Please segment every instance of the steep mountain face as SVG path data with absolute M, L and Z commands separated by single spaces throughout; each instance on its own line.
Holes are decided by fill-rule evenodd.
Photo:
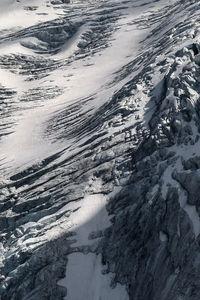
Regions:
M 35 0 L 30 4 L 28 0 L 4 1 L 0 5 L 1 12 L 0 37 L 0 85 L 1 116 L 0 139 L 0 212 L 0 298 L 16 300 L 62 299 L 77 300 L 200 300 L 200 239 L 200 204 L 199 197 L 200 173 L 200 96 L 200 44 L 199 1 L 170 0 L 114 1 L 49 1 Z

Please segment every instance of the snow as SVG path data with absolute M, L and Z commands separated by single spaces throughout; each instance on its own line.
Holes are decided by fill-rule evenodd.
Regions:
M 95 195 L 88 195 L 82 200 L 76 203 L 72 203 L 68 205 L 68 209 L 75 211 L 71 217 L 71 221 L 74 225 L 74 228 L 71 229 L 76 231 L 77 235 L 76 237 L 77 241 L 73 246 L 79 246 L 84 244 L 89 244 L 93 241 L 87 239 L 89 235 L 92 231 L 98 231 L 104 229 L 110 225 L 108 214 L 105 207 L 107 202 L 107 197 L 100 194 Z
M 148 29 L 138 30 L 132 20 L 142 15 L 144 9 L 140 6 L 127 8 L 125 16 L 118 21 L 119 29 L 113 35 L 109 47 L 85 59 L 75 60 L 70 64 L 52 72 L 48 77 L 38 82 L 26 82 L 22 76 L 14 75 L 6 70 L 0 70 L 1 83 L 6 86 L 15 89 L 19 97 L 22 92 L 34 87 L 54 84 L 66 88 L 64 94 L 58 97 L 53 101 L 47 101 L 40 107 L 34 107 L 30 110 L 25 110 L 18 113 L 17 123 L 12 134 L 2 139 L 0 150 L 0 158 L 10 175 L 20 168 L 31 165 L 56 152 L 62 150 L 60 142 L 53 143 L 50 139 L 44 137 L 45 127 L 45 122 L 60 109 L 64 109 L 70 104 L 89 96 L 94 95 L 95 99 L 87 104 L 84 109 L 92 108 L 96 110 L 102 105 L 118 90 L 135 75 L 136 71 L 129 76 L 117 83 L 113 82 L 116 74 L 124 66 L 136 58 L 140 51 L 140 43 L 148 35 Z M 67 288 L 67 299 L 72 300 L 129 300 L 125 286 L 118 284 L 113 289 L 110 285 L 115 274 L 104 274 L 101 255 L 97 255 L 93 253 L 84 254 L 76 251 L 68 256 L 65 278 L 57 283 Z M 107 196 L 97 194 L 95 195 L 86 195 L 82 200 L 67 204 L 59 211 L 70 211 L 70 216 L 65 229 L 77 234 L 70 239 L 75 250 L 84 245 L 93 248 L 98 244 L 99 238 L 89 239 L 90 234 L 104 230 L 110 226 L 110 218 L 106 210 Z M 22 6 L 31 5 L 25 1 L 18 3 L 11 1 L 0 1 L 0 13 L 1 19 L 0 30 L 16 28 L 21 29 L 39 23 L 41 18 L 40 13 L 48 14 L 42 17 L 42 21 L 47 21 L 59 17 L 52 6 L 47 7 L 44 1 L 35 0 L 31 4 L 39 7 L 36 11 L 23 11 Z M 52 58 L 57 60 L 68 59 L 77 49 L 77 45 L 87 27 L 83 25 L 71 39 L 64 44 L 61 51 Z M 23 47 L 19 40 L 15 42 L 7 42 L 0 46 L 0 55 L 13 53 L 34 54 L 32 50 Z M 180 204 L 189 216 L 193 224 L 196 237 L 200 232 L 200 220 L 195 207 L 187 204 L 182 197 Z M 142 92 L 143 86 L 138 84 L 137 88 L 138 98 L 141 98 L 141 108 L 138 114 L 141 120 L 144 116 L 147 99 Z M 171 175 L 172 169 L 168 168 L 164 175 L 164 183 L 163 194 L 166 198 L 168 185 L 172 180 Z M 56 236 L 56 230 L 47 230 L 45 238 L 49 239 Z M 63 148 L 71 147 L 74 141 L 66 139 Z M 23 41 L 37 44 L 38 39 L 30 37 Z M 167 239 L 166 233 L 160 232 L 160 240 L 165 243 Z M 47 216 L 39 221 L 45 223 Z M 120 129 L 112 129 L 113 133 Z M 148 18 L 148 11 L 146 11 L 146 18 Z M 150 2 L 148 9 L 152 6 Z M 66 155 L 70 155 L 66 150 Z
M 131 59 L 126 57 L 137 50 L 137 46 L 142 38 L 142 36 L 139 37 L 139 32 L 136 30 L 130 39 L 130 32 L 126 32 L 127 26 L 114 36 L 114 40 L 110 48 L 104 50 L 103 55 L 96 55 L 86 60 L 74 62 L 64 70 L 55 70 L 44 83 L 46 85 L 52 82 L 56 85 L 66 86 L 67 98 L 65 93 L 62 97 L 57 97 L 53 103 L 46 102 L 44 109 L 35 109 L 28 113 L 26 111 L 22 114 L 14 133 L 4 139 L 0 151 L 0 156 L 6 152 L 6 162 L 9 161 L 9 167 L 17 168 L 22 164 L 31 164 L 34 159 L 40 159 L 45 156 L 47 152 L 51 152 L 56 148 L 50 143 L 43 139 L 41 129 L 43 127 L 42 123 L 47 120 L 49 115 L 57 110 L 57 105 L 61 105 L 66 106 L 67 103 L 72 103 L 89 95 L 98 94 L 95 100 L 92 104 L 96 109 L 102 104 L 102 99 L 107 100 L 120 85 L 109 88 L 102 88 L 102 86 L 111 82 L 114 72 L 124 64 Z M 23 89 L 31 88 L 30 82 L 26 83 L 17 76 L 10 75 L 10 72 L 0 71 L 4 73 L 2 77 L 4 82 L 9 84 L 6 86 L 15 87 L 19 92 Z M 64 45 L 62 51 L 54 58 L 59 59 L 70 56 L 72 52 L 76 49 L 77 41 L 81 34 L 84 28 L 81 28 L 73 38 Z M 0 49 L 0 53 L 4 54 L 9 52 L 14 53 L 21 52 L 29 55 L 32 51 L 24 48 L 18 43 L 5 43 Z M 15 16 L 16 25 L 25 26 L 35 22 L 35 15 L 29 16 L 27 20 L 25 15 L 22 19 L 22 13 L 19 9 L 19 18 Z M 135 49 L 130 49 L 129 45 L 135 38 Z M 70 78 L 66 78 L 66 74 L 73 74 Z M 50 14 L 49 19 L 53 18 L 54 14 Z M 43 6 L 40 4 L 39 9 L 41 10 Z M 85 67 L 86 63 L 91 66 Z M 14 81 L 10 80 L 13 76 Z M 122 87 L 123 82 L 119 83 Z M 28 132 L 25 128 L 29 128 Z M 121 47 L 122 42 L 124 46 Z M 19 23 L 23 21 L 25 23 Z M 85 75 L 87 71 L 87 77 Z M 38 128 L 38 134 L 36 131 Z
M 130 62 L 140 52 L 140 42 L 148 35 L 148 30 L 137 30 L 132 21 L 143 13 L 143 9 L 139 8 L 130 8 L 126 10 L 126 15 L 118 21 L 118 29 L 113 35 L 109 47 L 96 54 L 85 59 L 74 61 L 69 65 L 53 72 L 44 80 L 39 82 L 40 87 L 53 84 L 66 87 L 66 92 L 53 101 L 44 103 L 42 107 L 36 107 L 28 111 L 20 111 L 20 116 L 12 134 L 2 139 L 0 151 L 0 159 L 4 158 L 4 163 L 7 167 L 8 172 L 13 173 L 20 167 L 21 169 L 36 162 L 60 149 L 60 143 L 53 143 L 49 140 L 44 138 L 44 124 L 57 110 L 65 107 L 69 104 L 90 95 L 95 95 L 95 101 L 87 105 L 96 109 L 108 100 L 113 94 L 117 90 L 130 80 L 129 76 L 118 83 L 113 82 L 115 75 L 122 67 Z M 66 277 L 57 283 L 67 288 L 67 300 L 125 300 L 129 299 L 125 286 L 118 285 L 114 288 L 109 287 L 114 274 L 102 274 L 103 267 L 101 263 L 101 255 L 90 253 L 86 255 L 82 253 L 72 253 L 68 258 L 68 262 L 66 270 Z M 93 239 L 87 239 L 91 233 L 101 231 L 110 226 L 109 216 L 106 210 L 107 197 L 102 194 L 85 196 L 82 200 L 66 205 L 62 210 L 71 211 L 69 221 L 65 223 L 66 229 L 76 233 L 71 239 L 75 240 L 72 247 L 91 246 L 97 245 L 99 238 Z M 58 17 L 52 7 L 47 7 L 44 2 L 38 0 L 30 3 L 39 7 L 36 11 L 24 11 L 22 7 L 28 5 L 27 1 L 22 1 L 18 4 L 14 1 L 8 1 L 1 2 L 1 21 L 0 30 L 16 28 L 20 29 L 39 23 L 41 18 L 38 13 L 47 13 L 41 20 L 46 21 Z M 24 91 L 34 87 L 35 82 L 25 82 L 21 76 L 11 74 L 7 71 L 1 70 L 2 83 L 11 88 L 15 89 L 19 95 Z M 66 42 L 58 54 L 53 57 L 58 60 L 70 57 L 76 49 L 82 33 L 87 29 L 83 25 L 71 40 Z M 23 47 L 19 40 L 15 42 L 7 42 L 0 46 L 0 55 L 12 53 L 34 54 L 32 50 Z M 57 230 L 47 230 L 44 237 L 49 240 L 61 232 Z M 26 38 L 25 41 L 35 43 L 39 42 L 34 38 Z M 70 145 L 71 141 L 65 141 L 65 147 Z M 39 223 L 45 222 L 45 216 Z M 71 74 L 70 78 L 65 76 Z M 134 72 L 130 75 L 134 77 Z
M 131 75 L 117 83 L 113 83 L 116 73 L 125 65 L 131 61 L 140 53 L 140 42 L 145 39 L 148 33 L 148 29 L 141 30 L 137 29 L 133 21 L 143 14 L 144 9 L 136 2 L 133 8 L 131 5 L 124 11 L 124 17 L 119 19 L 117 24 L 118 30 L 113 33 L 112 39 L 109 43 L 109 47 L 96 54 L 90 56 L 84 59 L 75 60 L 67 66 L 54 71 L 44 80 L 37 82 L 26 82 L 23 77 L 5 70 L 0 70 L 1 83 L 10 88 L 14 88 L 18 93 L 16 101 L 22 92 L 35 87 L 39 84 L 41 87 L 54 84 L 65 88 L 65 93 L 54 100 L 43 103 L 43 107 L 36 108 L 31 108 L 30 112 L 21 109 L 17 116 L 17 125 L 11 135 L 2 138 L 0 150 L 0 156 L 10 173 L 14 173 L 16 169 L 22 166 L 26 166 L 31 165 L 34 160 L 40 160 L 46 157 L 46 152 L 50 155 L 58 149 L 67 147 L 74 141 L 65 141 L 65 145 L 61 146 L 59 142 L 53 143 L 45 138 L 43 134 L 44 124 L 57 110 L 65 107 L 85 97 L 94 96 L 94 100 L 90 101 L 84 108 L 86 110 L 91 108 L 96 111 L 99 106 L 103 105 L 111 96 L 135 75 L 133 71 Z M 48 14 L 42 17 L 42 22 L 58 18 L 61 12 L 57 10 L 51 5 L 47 5 L 46 1 L 36 0 L 30 4 L 37 7 L 37 11 L 27 11 L 22 8 L 31 5 L 26 1 L 15 2 L 10 0 L 1 2 L 1 19 L 0 30 L 11 28 L 25 28 L 40 22 L 41 18 L 40 13 L 44 13 Z M 59 53 L 53 56 L 54 60 L 68 59 L 76 49 L 82 33 L 87 29 L 84 24 L 72 38 L 65 43 Z M 20 53 L 29 55 L 33 54 L 37 56 L 33 51 L 22 46 L 19 39 L 15 42 L 8 41 L 0 45 L 0 54 Z M 141 95 L 142 102 L 140 112 L 138 112 L 141 120 L 144 113 L 146 103 L 144 95 Z M 162 4 L 162 2 L 153 9 L 157 10 Z M 25 39 L 34 42 L 34 37 Z M 75 1 L 70 6 L 76 5 Z M 149 2 L 146 8 L 151 6 Z M 148 17 L 148 10 L 145 15 Z M 114 133 L 116 129 L 112 129 Z
M 92 254 L 92 253 L 85 255 L 81 253 L 74 253 L 68 256 L 69 261 L 68 261 L 66 278 L 62 279 L 59 283 L 60 284 L 67 287 L 67 296 L 63 299 L 76 300 L 124 300 L 128 300 L 127 292 L 122 286 L 118 284 L 115 288 L 110 288 L 110 282 L 112 278 L 112 274 L 103 275 L 102 272 L 101 255 Z
M 30 2 L 26 0 L 20 0 L 20 3 L 15 0 L 1 0 L 0 7 L 0 15 L 1 17 L 0 30 L 9 30 L 15 27 L 22 29 L 22 28 L 31 26 L 41 21 L 47 21 L 55 18 L 56 16 L 56 11 L 52 8 L 54 7 L 46 5 L 46 1 L 39 0 L 35 0 Z M 25 7 L 35 7 L 38 8 L 34 11 L 24 10 Z M 41 13 L 43 13 L 42 18 L 41 20 Z
M 2 138 L 0 152 L 0 157 L 7 166 L 9 172 L 13 172 L 21 166 L 25 166 L 31 165 L 34 160 L 40 160 L 46 157 L 46 153 L 51 154 L 61 147 L 60 143 L 53 144 L 43 136 L 44 123 L 59 108 L 63 108 L 72 103 L 89 96 L 95 95 L 95 100 L 88 103 L 85 109 L 92 108 L 96 110 L 112 96 L 115 91 L 120 89 L 130 78 L 129 77 L 116 84 L 111 84 L 117 71 L 124 65 L 130 62 L 138 54 L 140 41 L 144 39 L 148 32 L 139 30 L 131 22 L 143 12 L 140 7 L 137 9 L 130 9 L 129 13 L 123 18 L 118 21 L 119 30 L 113 36 L 110 46 L 100 53 L 85 59 L 74 61 L 69 65 L 53 72 L 46 79 L 39 83 L 41 87 L 54 84 L 60 86 L 65 87 L 66 91 L 64 94 L 56 98 L 53 102 L 48 101 L 43 103 L 43 107 L 36 108 L 32 108 L 30 112 L 21 110 L 17 120 L 18 125 L 14 128 L 14 132 L 8 136 Z M 22 5 L 28 5 L 24 0 L 20 5 L 11 3 L 11 13 L 14 9 L 15 14 L 13 26 L 26 27 L 39 22 L 40 17 L 33 11 L 29 12 L 22 10 Z M 25 82 L 23 76 L 14 75 L 7 71 L 1 70 L 2 80 L 8 87 L 16 88 L 19 97 L 21 92 L 36 86 L 34 82 Z M 71 40 L 66 42 L 60 53 L 54 56 L 55 59 L 61 59 L 69 57 L 76 48 L 80 37 L 85 28 L 83 25 Z M 0 46 L 0 54 L 16 53 L 33 54 L 32 50 L 22 47 L 18 41 L 16 42 L 7 42 Z M 43 3 L 38 0 L 31 4 L 39 7 L 37 13 L 42 12 L 45 8 L 48 15 L 47 20 L 55 19 L 56 14 L 51 7 L 46 7 Z M 8 29 L 11 25 L 6 22 L 11 22 L 12 18 L 6 14 L 6 20 L 2 19 L 2 24 Z M 32 42 L 36 39 L 32 37 Z M 67 146 L 69 141 L 66 141 Z M 70 77 L 66 76 L 70 74 Z
M 66 277 L 58 282 L 58 284 L 67 287 L 67 297 L 64 299 L 77 300 L 85 299 L 90 300 L 129 300 L 128 295 L 124 287 L 119 284 L 113 289 L 110 285 L 112 278 L 112 274 L 102 274 L 101 255 L 97 255 L 92 253 L 85 255 L 82 253 L 73 253 L 68 256 L 68 260 L 66 272 Z M 90 233 L 106 229 L 110 224 L 108 214 L 105 207 L 107 201 L 107 197 L 100 194 L 88 195 L 82 200 L 65 206 L 63 209 L 69 209 L 73 212 L 70 217 L 71 225 L 70 231 L 77 232 L 75 237 L 76 241 L 73 245 L 75 247 L 94 244 L 94 240 L 88 239 Z M 74 235 L 71 239 L 74 240 Z

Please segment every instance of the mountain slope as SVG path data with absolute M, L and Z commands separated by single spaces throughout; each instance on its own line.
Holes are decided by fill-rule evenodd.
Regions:
M 90 300 L 122 299 L 144 300 L 199 299 L 199 240 L 200 226 L 198 188 L 199 184 L 199 69 L 200 61 L 198 1 L 92 1 L 65 3 L 61 1 L 35 1 L 31 5 L 24 1 L 2 2 L 2 17 L 0 44 L 1 110 L 0 160 L 1 164 L 0 218 L 1 230 L 1 276 L 0 291 L 1 299 L 49 299 Z M 12 21 L 8 18 L 10 11 L 16 14 Z

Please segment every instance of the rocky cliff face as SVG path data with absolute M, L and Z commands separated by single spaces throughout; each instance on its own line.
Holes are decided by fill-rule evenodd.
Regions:
M 199 270 L 200 266 L 199 248 L 200 216 L 199 186 L 200 182 L 200 118 L 199 114 L 200 74 L 199 1 L 118 1 L 103 1 L 98 2 L 35 1 L 35 6 L 26 6 L 26 0 L 10 4 L 20 16 L 20 21 L 12 26 L 1 27 L 0 69 L 1 89 L 1 161 L 0 222 L 1 238 L 0 291 L 1 299 L 26 299 L 33 300 L 44 299 L 95 300 L 99 299 L 164 300 L 199 300 L 200 294 Z M 85 275 L 92 273 L 86 285 L 78 271 L 73 272 L 73 256 L 83 269 L 81 254 L 84 261 L 92 259 L 93 268 L 84 263 Z M 89 285 L 85 294 L 73 294 L 74 282 L 77 288 Z M 104 283 L 98 287 L 107 277 L 112 289 L 106 288 Z M 95 269 L 98 262 L 102 278 Z M 91 282 L 92 276 L 96 277 L 96 283 Z

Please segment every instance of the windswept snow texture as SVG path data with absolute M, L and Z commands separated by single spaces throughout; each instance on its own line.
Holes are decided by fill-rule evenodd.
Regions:
M 0 0 L 0 11 L 0 198 L 0 300 L 200 300 L 200 103 L 200 8 L 198 0 L 98 0 L 48 0 Z

